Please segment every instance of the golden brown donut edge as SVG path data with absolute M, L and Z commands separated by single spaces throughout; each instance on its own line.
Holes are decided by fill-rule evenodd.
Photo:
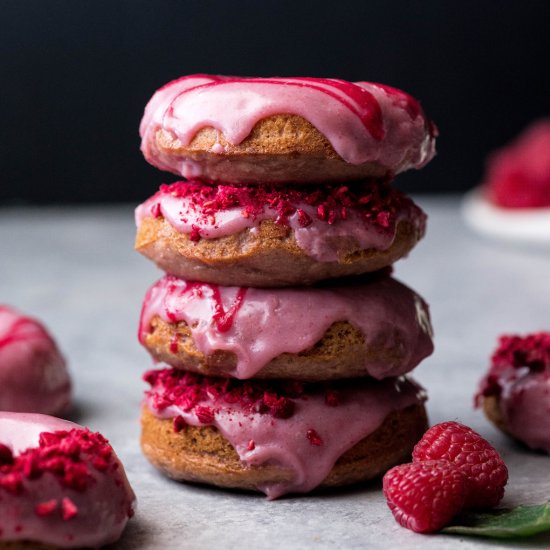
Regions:
M 169 130 L 159 129 L 156 134 L 156 145 L 161 154 L 191 161 L 200 167 L 203 179 L 236 183 L 324 183 L 357 180 L 367 177 L 381 177 L 387 175 L 387 169 L 376 163 L 369 162 L 358 165 L 348 163 L 339 156 L 324 135 L 319 132 L 314 126 L 301 116 L 288 114 L 278 114 L 260 120 L 254 127 L 249 136 L 239 144 L 231 144 L 225 137 L 222 132 L 212 127 L 201 128 L 188 145 L 184 146 Z M 225 148 L 223 153 L 212 153 L 212 147 L 218 144 Z
M 179 232 L 164 218 L 146 217 L 138 228 L 135 245 L 136 250 L 157 264 L 160 269 L 181 278 L 229 286 L 278 287 L 313 284 L 318 281 L 373 272 L 388 266 L 407 255 L 424 234 L 412 223 L 406 220 L 398 222 L 394 241 L 387 250 L 359 249 L 354 239 L 340 239 L 341 256 L 339 261 L 321 262 L 309 256 L 298 247 L 291 228 L 279 225 L 270 220 L 261 222 L 257 231 L 244 230 L 232 235 L 213 239 L 202 238 L 194 243 L 188 235 Z
M 398 334 L 388 334 L 383 341 L 377 342 L 367 348 L 361 331 L 346 321 L 339 321 L 330 326 L 320 340 L 311 348 L 299 353 L 283 353 L 273 359 L 256 374 L 254 378 L 270 379 L 281 378 L 309 381 L 324 381 L 369 376 L 364 365 L 370 362 L 388 365 L 389 368 L 402 363 L 404 350 L 400 344 Z M 219 350 L 207 356 L 197 350 L 190 330 L 186 322 L 171 323 L 163 321 L 158 315 L 151 320 L 151 332 L 144 337 L 144 345 L 154 359 L 172 366 L 210 376 L 231 376 L 238 362 L 235 353 Z
M 141 444 L 143 452 L 152 465 L 174 480 L 204 483 L 226 488 L 257 490 L 258 485 L 289 480 L 292 474 L 289 470 L 272 465 L 249 466 L 242 462 L 234 449 L 215 427 L 209 426 L 200 427 L 188 426 L 176 433 L 171 419 L 158 419 L 145 406 L 142 411 L 142 427 Z M 427 428 L 427 416 L 423 404 L 416 404 L 389 414 L 378 429 L 355 445 L 341 456 L 319 488 L 339 487 L 367 481 L 381 476 L 394 465 L 409 461 L 412 450 Z

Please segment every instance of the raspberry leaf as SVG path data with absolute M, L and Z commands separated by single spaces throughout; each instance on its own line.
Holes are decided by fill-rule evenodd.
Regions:
M 543 532 L 550 531 L 550 501 L 544 504 L 531 506 L 519 506 L 509 509 L 500 509 L 487 512 L 462 514 L 456 517 L 453 524 L 442 529 L 440 533 L 495 538 L 510 538 L 531 536 Z

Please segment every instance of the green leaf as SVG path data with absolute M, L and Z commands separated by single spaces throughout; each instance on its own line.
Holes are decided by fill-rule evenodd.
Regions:
M 501 509 L 488 512 L 476 513 L 470 513 L 458 516 L 455 520 L 456 524 L 448 526 L 440 532 L 447 534 L 451 534 L 497 538 L 503 538 L 526 537 L 550 530 L 550 501 L 544 504 L 531 506 L 520 506 L 510 509 Z

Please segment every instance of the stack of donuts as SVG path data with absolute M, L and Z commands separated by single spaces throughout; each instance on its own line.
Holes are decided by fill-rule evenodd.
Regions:
M 151 463 L 172 478 L 232 488 L 262 491 L 270 498 L 317 488 L 347 485 L 375 478 L 406 458 L 426 428 L 425 393 L 407 374 L 433 351 L 428 307 L 419 295 L 391 277 L 392 264 L 407 254 L 424 234 L 426 215 L 408 198 L 390 185 L 396 173 L 424 166 L 433 156 L 436 130 L 416 100 L 400 90 L 377 84 L 313 78 L 242 78 L 196 75 L 176 79 L 157 91 L 147 105 L 140 129 L 143 155 L 151 164 L 184 179 L 165 186 L 136 209 L 137 249 L 167 273 L 145 294 L 138 337 L 155 360 L 169 366 L 149 371 L 142 415 L 142 450 Z

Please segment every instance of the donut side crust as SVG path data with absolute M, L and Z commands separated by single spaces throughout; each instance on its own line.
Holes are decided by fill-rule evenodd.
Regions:
M 291 229 L 268 220 L 262 221 L 255 232 L 246 229 L 235 234 L 214 239 L 201 238 L 194 243 L 187 234 L 178 232 L 165 218 L 145 217 L 138 228 L 135 245 L 136 250 L 157 264 L 160 269 L 178 277 L 229 286 L 246 286 L 259 287 L 305 285 L 326 279 L 361 274 L 375 271 L 392 264 L 409 253 L 423 235 L 416 225 L 407 220 L 398 221 L 394 241 L 387 250 L 368 249 L 364 250 L 358 249 L 355 240 L 341 239 L 338 244 L 342 251 L 339 261 L 321 262 L 309 256 L 298 247 Z
M 151 464 L 168 476 L 176 480 L 212 484 L 220 487 L 253 490 L 260 484 L 290 480 L 293 475 L 290 471 L 274 465 L 249 466 L 242 462 L 229 442 L 212 426 L 196 427 L 187 425 L 182 431 L 175 433 L 172 419 L 158 419 L 144 406 L 142 413 L 142 430 L 141 441 L 142 451 Z M 377 430 L 343 454 L 320 486 L 322 488 L 343 486 L 377 478 L 394 465 L 409 460 L 413 448 L 427 428 L 427 416 L 423 405 L 417 404 L 389 414 Z
M 273 359 L 253 376 L 261 379 L 286 378 L 308 381 L 318 381 L 369 376 L 364 365 L 372 362 L 385 364 L 390 368 L 403 362 L 403 355 L 405 351 L 400 344 L 398 333 L 388 333 L 378 342 L 367 348 L 361 331 L 346 321 L 339 321 L 330 326 L 320 340 L 310 348 L 299 353 L 283 353 Z M 211 376 L 231 376 L 237 364 L 237 356 L 232 352 L 218 350 L 207 356 L 197 350 L 189 327 L 185 321 L 174 323 L 165 322 L 158 315 L 151 320 L 150 331 L 144 338 L 144 345 L 155 360 L 166 363 L 174 367 Z
M 264 118 L 256 124 L 249 135 L 239 144 L 230 143 L 221 131 L 211 127 L 201 128 L 186 147 L 171 131 L 159 129 L 155 136 L 156 146 L 162 155 L 191 161 L 202 168 L 202 178 L 238 183 L 278 183 L 283 182 L 306 183 L 355 180 L 367 177 L 380 177 L 389 173 L 386 168 L 374 162 L 368 162 L 357 165 L 346 162 L 337 154 L 327 138 L 308 121 L 301 116 L 289 114 L 279 114 Z M 215 153 L 211 150 L 215 145 L 223 148 L 222 153 Z
M 499 429 L 503 432 L 513 437 L 508 430 L 500 406 L 500 401 L 499 397 L 494 395 L 484 396 L 482 405 L 485 416 Z
M 0 550 L 59 550 L 59 547 L 49 545 L 38 542 L 21 540 L 22 541 L 4 541 L 0 540 Z

